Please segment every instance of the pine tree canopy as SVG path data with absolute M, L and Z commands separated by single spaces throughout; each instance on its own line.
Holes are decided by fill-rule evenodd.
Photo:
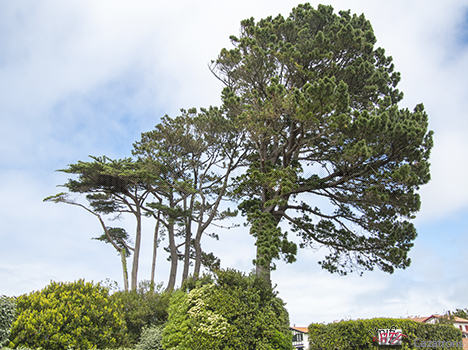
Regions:
M 241 21 L 240 36 L 230 36 L 234 49 L 223 49 L 211 66 L 211 70 L 225 85 L 222 95 L 226 117 L 236 125 L 237 130 L 245 135 L 249 166 L 246 172 L 235 180 L 234 197 L 241 201 L 240 208 L 250 224 L 257 246 L 257 273 L 264 271 L 268 279 L 274 260 L 282 257 L 288 262 L 294 262 L 297 249 L 280 223 L 289 222 L 290 230 L 301 238 L 301 247 L 328 247 L 329 253 L 321 263 L 322 268 L 342 274 L 352 271 L 372 270 L 375 266 L 391 274 L 395 268 L 406 268 L 411 263 L 408 254 L 417 235 L 415 227 L 410 221 L 422 206 L 417 190 L 430 179 L 428 160 L 433 143 L 432 132 L 428 130 L 428 117 L 421 103 L 411 111 L 398 106 L 404 95 L 397 88 L 400 76 L 384 49 L 375 47 L 376 40 L 371 23 L 362 15 L 358 16 L 344 10 L 336 14 L 331 6 L 319 5 L 316 10 L 308 3 L 293 9 L 289 17 L 268 17 L 257 22 L 252 18 Z

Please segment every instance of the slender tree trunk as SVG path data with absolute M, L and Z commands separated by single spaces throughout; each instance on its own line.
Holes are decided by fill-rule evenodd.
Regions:
M 135 290 L 137 289 L 138 281 L 137 274 L 138 276 L 138 271 L 139 257 L 141 242 L 141 216 L 140 209 L 137 205 L 137 210 L 135 214 L 137 221 L 136 234 L 134 252 L 132 267 L 131 286 L 131 290 Z
M 158 215 L 155 227 L 153 245 L 153 255 L 152 259 L 151 272 L 150 287 L 153 292 L 154 290 L 154 283 L 155 275 L 156 261 L 158 245 L 158 239 L 160 220 L 160 210 L 158 210 Z
M 78 205 L 84 208 L 88 211 L 92 213 L 93 215 L 97 216 L 106 235 L 108 239 L 116 250 L 118 251 L 121 256 L 121 261 L 122 265 L 123 273 L 124 291 L 128 291 L 128 274 L 126 256 L 126 248 L 120 248 L 114 241 L 110 235 L 106 226 L 100 215 L 93 212 L 85 207 L 81 205 Z
M 201 245 L 201 239 L 203 231 L 202 232 L 201 225 L 199 225 L 196 237 L 194 241 L 195 255 L 194 277 L 196 280 L 200 274 L 201 266 L 201 258 L 202 254 Z
M 186 217 L 185 234 L 185 244 L 184 261 L 184 265 L 182 277 L 182 283 L 187 279 L 189 274 L 190 260 L 191 237 L 191 224 L 192 222 L 191 217 Z M 186 199 L 184 199 L 184 208 L 186 211 Z M 191 209 L 193 206 L 193 200 L 191 200 Z
M 170 251 L 171 266 L 170 271 L 169 279 L 166 291 L 171 291 L 174 289 L 176 278 L 177 272 L 178 256 L 177 251 L 177 247 L 175 243 L 174 227 L 174 223 L 169 223 L 168 227 L 168 231 Z
M 124 290 L 127 291 L 128 291 L 128 275 L 126 259 L 126 250 L 127 249 L 123 248 L 119 250 L 120 256 L 121 254 L 121 259 L 123 272 Z
M 189 229 L 187 229 L 186 236 L 185 244 L 184 261 L 184 266 L 182 278 L 182 282 L 183 282 L 187 279 L 189 274 L 190 261 L 190 257 L 191 237 L 191 233 Z

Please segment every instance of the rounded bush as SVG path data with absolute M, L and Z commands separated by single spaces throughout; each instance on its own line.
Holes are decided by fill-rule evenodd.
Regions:
M 184 285 L 182 289 L 174 292 L 170 302 L 169 311 L 169 318 L 163 333 L 163 342 L 164 349 L 190 350 L 245 349 L 278 350 L 292 350 L 292 334 L 289 329 L 289 317 L 282 300 L 277 297 L 275 292 L 266 284 L 264 280 L 253 275 L 245 276 L 241 273 L 234 270 L 217 270 L 213 279 L 205 277 L 195 283 L 191 281 Z
M 107 288 L 80 280 L 72 283 L 63 283 L 51 282 L 45 289 L 17 297 L 18 318 L 14 322 L 12 327 L 9 346 L 15 348 L 20 346 L 35 348 L 41 347 L 50 350 L 62 350 L 70 347 L 76 349 L 115 348 L 126 343 L 126 328 L 122 304 L 115 300 L 111 300 Z

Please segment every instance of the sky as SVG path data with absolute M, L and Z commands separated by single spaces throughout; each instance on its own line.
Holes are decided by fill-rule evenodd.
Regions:
M 44 288 L 51 281 L 74 281 L 82 278 L 95 283 L 109 279 L 122 284 L 120 259 L 111 246 L 91 239 L 102 234 L 97 219 L 80 208 L 64 204 L 43 203 L 44 198 L 62 191 L 59 186 L 67 181 L 68 175 L 55 171 L 75 162 L 90 160 L 89 155 L 122 158 L 131 156 L 132 143 L 139 140 L 142 132 L 151 131 L 165 113 L 175 117 L 181 108 L 219 106 L 222 84 L 209 72 L 208 65 L 224 47 L 231 48 L 229 36 L 239 34 L 240 20 L 252 17 L 259 19 L 280 14 L 287 16 L 297 2 L 286 0 L 191 1 L 47 0 L 0 1 L 0 294 L 16 296 Z M 415 220 L 418 236 L 410 255 L 412 265 L 391 275 L 378 270 L 345 276 L 331 275 L 316 264 L 326 251 L 300 250 L 295 264 L 278 263 L 272 279 L 289 312 L 291 325 L 302 326 L 336 320 L 381 317 L 426 316 L 468 306 L 467 252 L 468 248 L 468 190 L 466 152 L 468 148 L 468 1 L 379 0 L 323 1 L 337 11 L 350 9 L 352 13 L 363 14 L 372 22 L 379 45 L 394 59 L 396 69 L 403 76 L 398 88 L 406 95 L 400 105 L 411 109 L 422 101 L 428 113 L 435 144 L 431 157 L 431 181 L 420 190 L 422 207 Z M 254 242 L 244 226 L 219 232 L 220 241 L 205 239 L 201 245 L 221 257 L 221 266 L 250 272 L 255 255 Z M 152 222 L 143 224 L 143 245 L 139 273 L 139 280 L 150 279 Z M 156 280 L 166 284 L 169 272 L 165 254 L 161 249 L 157 263 Z M 127 217 L 118 224 L 133 233 L 133 221 Z M 321 2 L 311 1 L 314 8 Z

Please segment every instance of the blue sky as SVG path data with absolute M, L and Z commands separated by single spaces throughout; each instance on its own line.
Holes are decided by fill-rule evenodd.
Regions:
M 240 20 L 253 16 L 257 19 L 280 13 L 286 16 L 297 1 L 182 1 L 167 3 L 152 1 L 30 1 L 0 2 L 0 233 L 0 294 L 17 295 L 44 288 L 51 281 L 71 281 L 83 278 L 97 282 L 110 278 L 122 284 L 119 258 L 110 246 L 90 239 L 102 234 L 98 221 L 80 208 L 63 204 L 42 203 L 42 199 L 61 190 L 55 186 L 67 181 L 67 175 L 55 171 L 79 160 L 87 161 L 89 155 L 119 158 L 130 156 L 131 144 L 140 139 L 140 133 L 151 130 L 164 114 L 176 116 L 180 108 L 200 107 L 218 104 L 221 85 L 206 67 L 223 47 L 230 47 L 229 35 L 238 34 Z M 378 41 L 394 59 L 395 67 L 403 75 L 399 88 L 406 94 L 401 106 L 411 108 L 423 101 L 429 114 L 431 129 L 435 131 L 435 145 L 431 159 L 432 181 L 420 190 L 423 206 L 415 222 L 419 233 L 411 253 L 412 267 L 389 275 L 377 270 L 363 275 L 335 276 L 321 270 L 317 262 L 324 252 L 300 251 L 296 264 L 278 263 L 273 280 L 290 313 L 291 323 L 299 326 L 348 318 L 401 317 L 439 313 L 451 309 L 468 307 L 467 281 L 468 193 L 466 151 L 468 147 L 468 83 L 468 3 L 464 1 L 415 0 L 411 1 L 356 0 L 352 1 L 323 1 L 338 10 L 351 9 L 352 13 L 364 13 L 373 25 Z M 252 239 L 244 227 L 220 233 L 220 241 L 203 241 L 204 248 L 221 256 L 222 266 L 250 272 L 255 252 Z M 149 280 L 151 256 L 151 222 L 145 222 L 139 278 Z M 161 250 L 157 265 L 157 281 L 167 281 L 168 264 Z M 133 220 L 127 219 L 118 223 L 133 233 Z

